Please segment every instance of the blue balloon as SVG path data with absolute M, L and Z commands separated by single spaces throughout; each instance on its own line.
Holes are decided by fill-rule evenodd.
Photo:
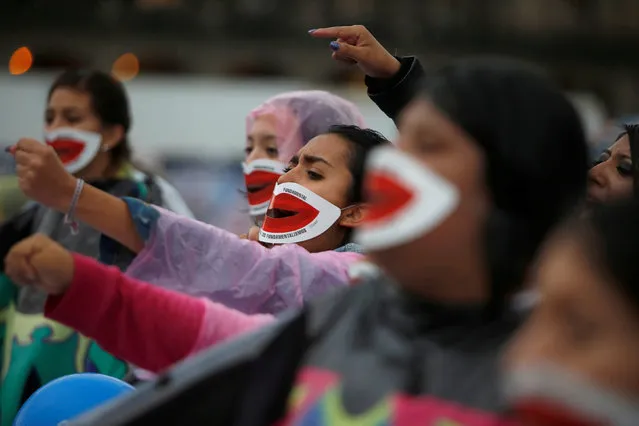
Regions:
M 71 419 L 119 396 L 133 391 L 134 387 L 127 383 L 106 375 L 91 373 L 82 373 L 65 376 L 50 382 L 35 392 L 23 405 L 14 421 L 14 426 L 56 426 L 61 422 Z

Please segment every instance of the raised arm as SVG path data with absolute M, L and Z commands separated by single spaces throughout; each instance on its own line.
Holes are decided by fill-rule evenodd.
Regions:
M 46 206 L 64 213 L 68 213 L 71 207 L 78 184 L 78 180 L 66 171 L 55 152 L 51 147 L 32 139 L 21 139 L 12 149 L 17 164 L 16 169 L 20 188 L 28 197 Z M 83 222 L 104 234 L 112 238 L 136 253 L 143 248 L 143 241 L 135 229 L 135 225 L 128 211 L 126 203 L 120 199 L 84 183 L 73 212 L 74 218 Z
M 424 71 L 417 58 L 413 57 L 398 58 L 389 53 L 364 26 L 358 25 L 315 29 L 309 32 L 312 37 L 334 39 L 330 43 L 330 47 L 333 52 L 332 57 L 338 61 L 355 64 L 365 73 L 369 96 L 385 114 L 396 122 L 399 114 L 418 91 L 418 87 L 424 76 Z
M 15 282 L 25 285 L 37 285 L 50 295 L 45 306 L 45 313 L 48 317 L 73 328 L 93 339 L 106 350 L 116 356 L 148 370 L 157 372 L 201 350 L 272 321 L 272 317 L 268 315 L 247 315 L 204 299 L 198 299 L 160 288 L 129 278 L 116 268 L 103 265 L 92 259 L 81 255 L 72 255 L 47 237 L 39 235 L 25 240 L 14 247 L 6 258 L 6 272 Z

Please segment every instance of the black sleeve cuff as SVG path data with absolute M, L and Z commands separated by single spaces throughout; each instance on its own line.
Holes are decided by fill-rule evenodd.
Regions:
M 396 86 L 404 80 L 412 68 L 416 59 L 415 57 L 397 57 L 401 65 L 399 71 L 393 76 L 386 79 L 374 78 L 367 75 L 365 78 L 365 83 L 367 87 L 369 96 L 372 96 L 389 90 Z
M 416 57 L 403 57 L 398 59 L 401 64 L 400 70 L 392 77 L 388 79 L 376 79 L 367 76 L 365 80 L 368 90 L 368 94 L 371 100 L 390 118 L 395 120 L 401 111 L 413 98 L 418 92 L 420 83 L 424 77 L 424 71 L 419 61 Z

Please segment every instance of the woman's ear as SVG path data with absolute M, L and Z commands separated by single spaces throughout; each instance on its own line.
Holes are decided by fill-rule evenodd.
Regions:
M 111 150 L 120 143 L 121 143 L 125 136 L 124 127 L 121 125 L 113 125 L 111 126 L 105 126 L 102 130 L 102 145 L 105 150 Z
M 365 216 L 367 208 L 366 204 L 361 203 L 356 205 L 351 206 L 344 210 L 339 221 L 339 225 L 344 227 L 353 228 L 360 226 Z

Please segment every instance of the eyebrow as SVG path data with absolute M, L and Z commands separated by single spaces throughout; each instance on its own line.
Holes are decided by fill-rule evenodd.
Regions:
M 611 158 L 614 157 L 620 158 L 623 159 L 632 160 L 631 157 L 631 156 L 624 154 L 618 152 L 613 155 L 612 151 L 609 149 L 605 149 L 602 153 L 603 156 L 604 154 Z
M 247 140 L 249 141 L 253 141 L 256 139 L 260 139 L 266 141 L 266 142 L 275 141 L 277 140 L 277 137 L 278 136 L 269 134 L 261 135 L 258 134 L 257 137 L 255 137 L 251 135 L 247 136 Z
M 308 155 L 304 155 L 302 156 L 303 162 L 311 164 L 318 163 L 323 163 L 331 167 L 334 167 L 328 161 L 321 157 L 317 156 Z

